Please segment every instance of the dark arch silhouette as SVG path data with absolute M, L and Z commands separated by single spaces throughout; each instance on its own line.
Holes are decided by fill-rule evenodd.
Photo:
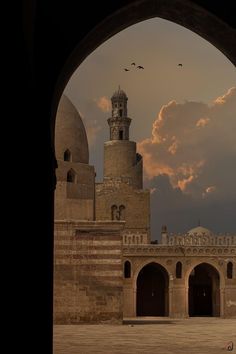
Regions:
M 176 278 L 182 278 L 182 263 L 181 262 L 177 262 L 176 265 Z
M 64 153 L 64 161 L 72 161 L 72 157 L 71 153 L 69 149 L 67 149 Z
M 67 182 L 74 183 L 76 182 L 76 174 L 74 170 L 72 169 L 70 169 L 67 173 Z
M 131 276 L 131 265 L 130 261 L 126 260 L 128 261 L 125 261 L 124 266 L 124 278 L 130 278 Z
M 189 306 L 189 316 L 220 316 L 220 277 L 219 273 L 216 268 L 211 265 L 207 263 L 201 263 L 194 268 L 190 274 L 189 279 L 189 294 L 188 298 Z
M 137 316 L 168 316 L 169 310 L 169 304 L 168 300 L 169 292 L 169 277 L 167 272 L 164 267 L 157 263 L 152 262 L 143 267 L 140 271 L 137 280 L 137 300 L 136 304 L 137 310 Z
M 232 262 L 228 262 L 227 265 L 227 277 L 228 279 L 232 279 L 233 277 L 233 263 Z
M 26 260 L 28 264 L 41 264 L 38 268 L 34 267 L 34 278 L 29 274 L 32 282 L 24 285 L 26 291 L 20 307 L 25 310 L 21 315 L 25 316 L 26 309 L 30 307 L 29 320 L 42 322 L 40 333 L 29 326 L 27 330 L 29 335 L 37 344 L 39 351 L 52 353 L 53 253 L 54 191 L 56 183 L 55 170 L 57 165 L 54 148 L 54 122 L 60 97 L 73 72 L 88 55 L 98 46 L 113 35 L 126 27 L 143 20 L 157 16 L 176 22 L 197 33 L 221 51 L 236 65 L 236 37 L 234 1 L 227 3 L 197 0 L 189 1 L 181 0 L 144 1 L 129 0 L 117 2 L 106 0 L 102 5 L 98 2 L 93 2 L 93 13 L 96 17 L 91 17 L 91 4 L 87 2 L 60 3 L 53 0 L 49 2 L 45 0 L 39 1 L 22 1 L 22 8 L 15 12 L 19 25 L 16 30 L 14 39 L 11 43 L 11 50 L 20 53 L 20 71 L 18 65 L 13 65 L 10 69 L 14 70 L 15 78 L 19 76 L 19 80 L 14 81 L 15 89 L 13 93 L 18 100 L 19 92 L 23 93 L 23 98 L 16 107 L 15 117 L 20 116 L 25 118 L 18 123 L 21 133 L 15 136 L 17 145 L 21 147 L 23 140 L 34 152 L 34 159 L 37 163 L 31 165 L 31 171 L 34 176 L 29 189 L 30 180 L 26 176 L 22 178 L 22 187 L 19 191 L 19 199 L 27 199 L 25 214 L 29 220 L 35 218 L 35 211 L 32 207 L 37 199 L 38 211 L 41 217 L 40 222 L 35 230 L 33 240 L 31 227 L 25 230 L 24 237 L 19 240 L 18 265 L 19 279 L 25 270 L 22 263 L 22 257 Z M 44 306 L 34 308 L 34 312 L 28 304 L 32 301 L 31 294 L 33 289 L 38 296 L 41 304 L 45 298 Z M 28 171 L 28 161 L 21 160 L 22 171 Z M 28 252 L 27 247 L 34 242 L 38 242 L 33 252 Z M 31 344 L 28 340 L 24 345 L 24 351 L 31 350 Z M 78 21 L 78 14 L 82 17 L 91 19 L 88 21 Z M 32 127 L 32 120 L 37 123 L 37 130 Z M 39 169 L 39 165 L 47 167 Z

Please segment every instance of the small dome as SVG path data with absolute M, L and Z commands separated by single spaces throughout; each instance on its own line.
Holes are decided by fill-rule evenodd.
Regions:
M 115 91 L 111 98 L 111 100 L 118 99 L 125 99 L 127 100 L 128 98 L 125 92 L 119 87 L 117 91 Z
M 69 151 L 71 155 L 71 162 L 78 162 L 88 164 L 89 160 L 88 142 L 86 133 L 84 125 L 82 120 L 78 112 L 72 103 L 66 95 L 62 95 L 58 108 L 56 117 L 55 132 L 55 140 L 56 158 L 64 161 L 64 155 L 66 151 Z
M 196 227 L 188 231 L 187 234 L 192 235 L 196 234 L 198 236 L 204 236 L 202 235 L 208 236 L 212 234 L 212 232 L 208 229 L 201 226 L 197 226 L 199 227 Z

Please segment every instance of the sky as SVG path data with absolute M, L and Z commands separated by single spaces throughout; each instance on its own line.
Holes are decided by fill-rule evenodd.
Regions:
M 179 25 L 159 18 L 155 18 L 134 25 L 117 34 L 104 43 L 86 58 L 74 73 L 67 85 L 64 92 L 76 107 L 84 122 L 89 141 L 90 163 L 95 166 L 98 183 L 103 179 L 103 143 L 109 139 L 109 131 L 107 120 L 111 114 L 111 96 L 120 86 L 128 95 L 128 115 L 132 120 L 130 130 L 130 140 L 137 142 L 138 152 L 142 154 L 144 165 L 144 188 L 149 188 L 151 192 L 151 223 L 152 239 L 159 239 L 162 224 L 167 226 L 169 232 L 182 233 L 200 224 L 216 233 L 236 233 L 236 70 L 232 63 L 216 48 L 198 35 Z M 136 69 L 139 64 L 145 69 Z

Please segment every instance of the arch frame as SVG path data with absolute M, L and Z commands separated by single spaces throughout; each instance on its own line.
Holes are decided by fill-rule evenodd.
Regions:
M 52 103 L 52 137 L 54 142 L 54 129 L 56 112 L 60 98 L 69 80 L 75 71 L 84 60 L 99 46 L 116 34 L 129 27 L 143 21 L 158 17 L 178 24 L 197 34 L 214 46 L 220 51 L 236 66 L 236 29 L 229 26 L 224 22 L 204 7 L 199 5 L 192 1 L 178 0 L 133 0 L 111 11 L 103 20 L 96 24 L 92 30 L 77 43 L 61 68 L 55 87 Z
M 201 261 L 197 260 L 185 271 L 184 283 L 185 281 L 185 290 L 186 290 L 185 294 L 186 308 L 186 312 L 189 317 L 189 300 L 188 296 L 189 292 L 189 278 L 192 271 L 198 266 L 202 264 L 210 265 L 217 272 L 219 276 L 219 284 L 220 304 L 220 317 L 224 317 L 224 306 L 225 282 L 225 278 L 223 270 L 222 271 L 216 261 L 208 260 L 204 261 L 206 260 Z
M 156 258 L 144 261 L 140 264 L 139 265 L 133 273 L 133 312 L 137 317 L 137 283 L 138 277 L 140 273 L 143 268 L 150 264 L 154 264 L 162 267 L 164 271 L 167 278 L 167 281 L 168 301 L 167 305 L 168 309 L 168 313 L 167 318 L 170 314 L 170 310 L 171 298 L 172 293 L 170 284 L 171 284 L 172 275 L 170 273 L 167 269 L 163 262 L 157 261 Z

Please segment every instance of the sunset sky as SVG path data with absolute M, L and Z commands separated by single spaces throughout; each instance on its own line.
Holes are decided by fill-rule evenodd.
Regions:
M 114 36 L 94 51 L 79 67 L 71 78 L 64 92 L 79 111 L 84 122 L 88 136 L 90 152 L 90 164 L 95 165 L 98 183 L 103 177 L 103 142 L 109 140 L 109 131 L 107 121 L 111 113 L 110 98 L 119 85 L 128 95 L 128 115 L 132 120 L 129 139 L 137 142 L 138 150 L 144 158 L 144 187 L 151 189 L 151 211 L 152 239 L 159 239 L 161 225 L 166 224 L 170 232 L 185 232 L 197 225 L 200 218 L 201 225 L 210 229 L 214 232 L 236 232 L 236 70 L 232 63 L 216 48 L 196 34 L 176 24 L 159 18 L 155 18 L 132 26 Z M 136 69 L 137 65 L 142 65 L 144 69 Z M 133 61 L 136 66 L 130 66 Z M 124 71 L 125 67 L 131 71 Z

